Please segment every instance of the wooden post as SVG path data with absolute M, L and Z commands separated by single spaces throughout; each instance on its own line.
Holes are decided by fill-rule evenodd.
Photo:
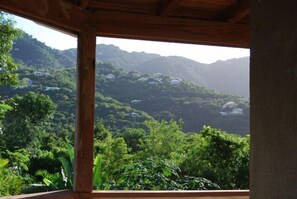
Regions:
M 76 121 L 75 144 L 74 183 L 74 192 L 81 193 L 90 193 L 93 189 L 92 184 L 93 152 L 93 144 L 94 122 L 94 115 L 95 81 L 95 62 L 96 40 L 96 34 L 89 32 L 81 32 L 78 34 L 77 73 L 77 106 Z

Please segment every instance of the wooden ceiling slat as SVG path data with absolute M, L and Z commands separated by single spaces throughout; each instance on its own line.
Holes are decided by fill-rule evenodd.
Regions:
M 82 9 L 86 9 L 88 6 L 91 0 L 80 0 L 80 6 Z
M 92 24 L 96 30 L 96 34 L 99 36 L 114 37 L 136 39 L 151 40 L 173 42 L 189 43 L 210 45 L 227 46 L 249 48 L 249 25 L 223 23 L 221 22 L 204 21 L 200 20 L 192 20 L 157 16 L 141 15 L 121 13 L 114 13 L 101 11 L 95 14 L 91 14 L 86 17 L 85 25 L 89 25 Z
M 100 10 L 119 11 L 124 12 L 137 13 L 150 14 L 151 12 L 151 7 L 155 4 L 154 2 L 150 2 L 142 1 L 136 2 L 116 1 L 91 1 L 89 5 L 89 7 L 95 10 L 100 9 Z
M 183 0 L 180 5 L 183 6 L 191 8 L 192 7 L 204 8 L 213 9 L 222 9 L 228 7 L 236 2 L 237 0 L 203 0 Z
M 169 12 L 175 9 L 176 9 L 181 2 L 181 0 L 163 0 L 161 1 L 160 2 L 160 7 L 158 11 L 158 15 L 163 16 L 169 15 L 168 14 Z
M 217 10 L 206 8 L 192 8 L 181 6 L 179 6 L 174 12 L 170 13 L 170 16 L 178 17 L 183 18 L 195 19 L 206 20 L 210 20 L 214 17 L 213 16 L 219 11 Z
M 239 21 L 248 15 L 249 15 L 249 10 L 250 12 L 249 7 L 250 7 L 249 4 L 249 0 L 240 0 L 239 3 L 239 4 L 229 15 L 229 17 L 228 22 L 231 23 L 235 23 Z

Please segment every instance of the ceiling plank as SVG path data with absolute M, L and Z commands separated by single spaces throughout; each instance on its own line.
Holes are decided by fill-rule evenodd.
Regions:
M 235 23 L 239 21 L 245 17 L 250 14 L 250 9 L 249 0 L 240 0 L 238 6 L 234 10 L 229 13 L 229 17 L 227 21 L 230 23 Z
M 57 0 L 44 0 L 40 1 L 32 0 L 26 0 L 26 2 L 18 0 L 2 0 L 0 4 L 0 9 L 7 12 L 18 15 L 20 16 L 54 28 L 60 30 L 64 31 L 68 33 L 75 34 L 81 30 L 80 24 L 83 18 L 78 6 L 65 1 Z
M 102 11 L 94 14 L 87 15 L 84 24 L 88 26 L 93 25 L 97 35 L 100 36 L 136 39 L 159 41 L 172 42 L 186 43 L 210 45 L 238 47 L 248 48 L 250 43 L 250 29 L 249 25 L 243 24 L 232 24 L 224 22 L 216 22 L 197 20 L 193 20 L 158 16 L 118 13 L 106 12 Z
M 80 0 L 80 8 L 84 10 L 85 9 L 87 8 L 90 2 L 90 0 Z
M 176 9 L 179 4 L 180 4 L 181 0 L 163 0 L 161 1 L 160 2 L 160 6 L 158 10 L 157 14 L 161 16 L 165 16 L 169 14 L 172 11 Z

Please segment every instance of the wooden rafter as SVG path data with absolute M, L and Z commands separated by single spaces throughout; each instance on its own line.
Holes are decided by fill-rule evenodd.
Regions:
M 161 16 L 165 16 L 169 14 L 172 11 L 177 8 L 178 5 L 180 4 L 181 0 L 162 0 L 161 2 L 160 0 L 160 5 L 158 9 L 157 14 Z
M 245 17 L 249 15 L 250 11 L 249 6 L 250 8 L 249 1 L 250 0 L 239 0 L 234 3 L 234 4 L 230 6 L 222 12 L 216 15 L 214 18 L 216 20 L 224 21 L 230 23 L 236 23 Z
M 240 0 L 239 3 L 239 4 L 236 9 L 235 9 L 229 13 L 229 17 L 228 22 L 231 23 L 235 23 L 239 21 L 248 15 L 249 15 L 250 11 L 249 0 Z
M 249 26 L 244 24 L 232 24 L 220 22 L 203 21 L 199 20 L 193 20 L 174 18 L 158 16 L 140 15 L 120 13 L 114 13 L 101 11 L 95 14 L 87 15 L 84 23 L 88 25 L 92 24 L 96 30 L 96 34 L 99 36 L 114 37 L 136 39 L 152 40 L 170 42 L 192 43 L 196 44 L 215 45 L 223 46 L 242 47 L 248 48 L 250 39 L 249 30 Z
M 1 0 L 0 9 L 35 21 L 55 28 L 72 34 L 77 32 L 81 30 L 80 25 L 83 18 L 81 13 L 78 7 L 68 2 L 59 0 L 45 0 L 41 1 L 31 0 L 22 1 L 12 0 Z

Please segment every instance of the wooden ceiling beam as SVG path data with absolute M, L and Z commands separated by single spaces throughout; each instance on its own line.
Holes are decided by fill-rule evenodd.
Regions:
M 176 9 L 179 4 L 180 4 L 181 0 L 163 0 L 159 1 L 160 3 L 160 5 L 157 12 L 157 15 L 163 16 L 167 16 L 170 12 Z
M 113 37 L 133 39 L 137 39 L 159 41 L 185 43 L 211 45 L 248 48 L 250 43 L 250 29 L 249 25 L 241 24 L 233 24 L 222 22 L 217 22 L 197 20 L 193 20 L 158 16 L 115 13 L 102 11 L 97 13 L 88 15 L 86 16 L 84 24 L 88 27 L 92 24 L 96 32 L 97 36 Z
M 240 0 L 237 7 L 235 8 L 237 9 L 235 9 L 229 13 L 229 17 L 227 21 L 230 23 L 235 23 L 239 21 L 250 14 L 250 9 L 249 0 Z
M 81 30 L 80 24 L 83 19 L 82 14 L 78 6 L 65 1 L 57 0 L 44 0 L 40 1 L 32 0 L 26 0 L 26 2 L 18 0 L 2 0 L 0 4 L 0 9 L 7 12 L 23 17 L 54 28 L 71 34 L 75 34 Z
M 237 1 L 226 9 L 214 17 L 215 20 L 223 21 L 225 22 L 232 23 L 236 23 L 242 19 L 250 14 L 250 9 L 249 0 L 239 0 Z

